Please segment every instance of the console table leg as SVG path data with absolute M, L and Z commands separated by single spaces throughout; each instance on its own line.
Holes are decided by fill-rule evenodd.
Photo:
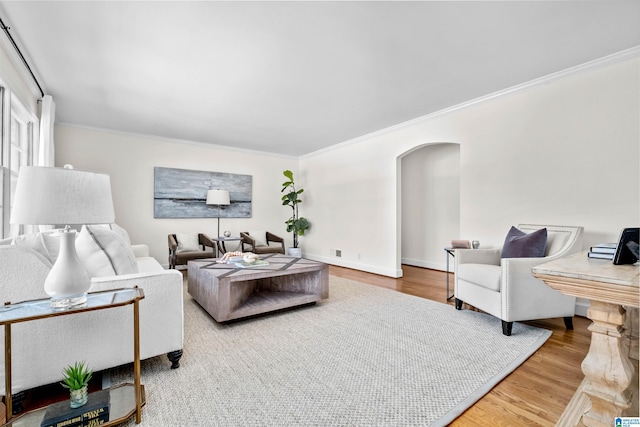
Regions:
M 625 412 L 631 405 L 632 391 L 630 387 L 634 373 L 634 368 L 628 357 L 628 349 L 623 340 L 624 333 L 625 311 L 623 306 L 592 300 L 587 315 L 593 322 L 588 328 L 592 333 L 590 349 L 582 364 L 582 369 L 588 381 L 585 385 L 583 392 L 588 395 L 591 401 L 591 409 L 585 413 L 582 419 L 585 426 L 592 427 L 610 427 L 615 417 L 624 416 Z

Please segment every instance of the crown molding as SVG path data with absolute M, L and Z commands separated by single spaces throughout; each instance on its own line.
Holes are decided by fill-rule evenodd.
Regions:
M 311 158 L 320 154 L 332 151 L 373 138 L 420 124 L 436 118 L 493 100 L 561 80 L 625 61 L 640 58 L 640 46 L 636 46 L 577 66 L 576 66 L 538 78 L 455 105 L 429 114 L 376 131 L 300 156 L 299 159 Z

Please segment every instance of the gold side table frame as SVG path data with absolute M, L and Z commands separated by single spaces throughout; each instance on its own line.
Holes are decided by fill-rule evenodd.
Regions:
M 135 287 L 110 290 L 90 293 L 87 296 L 87 302 L 81 306 L 63 310 L 51 308 L 49 299 L 30 300 L 12 304 L 8 303 L 0 307 L 0 325 L 4 325 L 5 341 L 5 391 L 6 423 L 2 426 L 13 427 L 22 426 L 21 419 L 25 420 L 24 426 L 31 425 L 44 417 L 46 411 L 46 407 L 13 417 L 12 398 L 11 328 L 12 324 L 44 319 L 93 311 L 114 308 L 133 304 L 134 352 L 134 384 L 122 384 L 109 388 L 120 399 L 128 400 L 132 396 L 135 400 L 135 409 L 131 411 L 125 411 L 116 419 L 107 421 L 103 426 L 108 426 L 123 422 L 135 413 L 137 425 L 141 422 L 141 409 L 145 402 L 144 387 L 141 383 L 140 376 L 139 301 L 145 297 L 142 289 Z M 134 390 L 132 394 L 128 392 L 132 385 Z

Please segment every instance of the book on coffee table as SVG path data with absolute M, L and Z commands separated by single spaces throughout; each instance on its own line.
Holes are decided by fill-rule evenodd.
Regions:
M 263 260 L 258 260 L 252 263 L 247 263 L 243 261 L 233 263 L 238 267 L 243 268 L 247 268 L 265 266 L 269 264 L 267 261 Z

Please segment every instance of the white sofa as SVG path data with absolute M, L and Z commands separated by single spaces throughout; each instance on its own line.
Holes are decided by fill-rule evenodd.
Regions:
M 112 309 L 87 312 L 78 315 L 56 317 L 12 325 L 12 395 L 36 387 L 61 381 L 61 369 L 77 361 L 85 361 L 92 370 L 98 371 L 133 362 L 133 311 L 130 305 Z M 138 287 L 144 291 L 145 298 L 140 301 L 140 353 L 141 359 L 167 354 L 172 368 L 178 368 L 183 346 L 183 279 L 181 273 L 175 270 L 166 270 L 153 258 L 148 256 L 148 247 L 141 245 L 130 246 L 127 235 L 126 250 L 122 238 L 114 239 L 120 246 L 119 250 L 135 264 L 131 273 L 92 278 L 92 284 L 89 292 L 110 289 Z M 28 238 L 12 239 L 0 241 L 0 296 L 2 302 L 16 302 L 47 297 L 42 286 L 53 262 L 41 250 L 46 246 L 51 250 L 55 241 L 55 233 L 39 233 Z M 0 365 L 4 367 L 4 350 L 0 354 Z M 4 368 L 0 372 L 0 384 L 4 384 Z M 94 262 L 101 254 L 104 262 L 104 254 L 93 252 Z M 4 343 L 4 331 L 0 329 L 0 338 Z M 5 389 L 2 385 L 0 394 L 5 395 Z M 75 241 L 78 248 L 80 236 Z M 93 265 L 100 268 L 113 267 Z

